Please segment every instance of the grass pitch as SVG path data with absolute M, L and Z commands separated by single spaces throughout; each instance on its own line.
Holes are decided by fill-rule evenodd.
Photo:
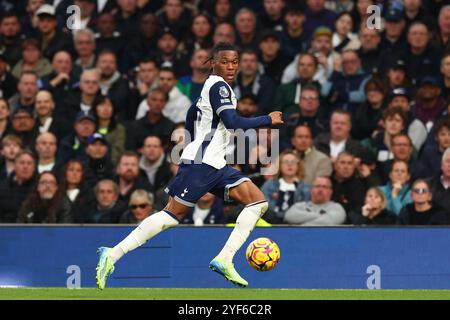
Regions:
M 314 290 L 292 289 L 195 289 L 185 288 L 167 289 L 151 288 L 147 289 L 127 288 L 108 288 L 102 291 L 93 288 L 75 289 L 72 290 L 64 288 L 0 288 L 0 300 L 450 300 L 450 290 Z

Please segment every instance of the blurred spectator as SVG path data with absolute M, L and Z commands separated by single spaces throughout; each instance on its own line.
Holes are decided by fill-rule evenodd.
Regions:
M 139 164 L 140 168 L 146 173 L 148 180 L 153 187 L 153 190 L 157 191 L 157 190 L 165 188 L 168 183 L 172 177 L 169 164 L 165 159 L 165 155 L 161 139 L 157 136 L 149 136 L 145 138 L 141 153 L 142 153 Z
M 169 144 L 170 138 L 174 127 L 174 123 L 163 115 L 163 110 L 165 107 L 168 100 L 168 94 L 160 88 L 156 88 L 151 91 L 146 100 L 146 103 L 149 107 L 149 109 L 143 117 L 130 123 L 127 128 L 126 149 L 129 150 L 138 150 L 143 144 L 145 137 L 152 135 L 158 135 L 162 140 L 165 146 Z M 137 117 L 139 117 L 140 112 L 138 111 Z
M 279 31 L 283 30 L 283 11 L 285 4 L 285 0 L 263 0 L 263 11 L 258 14 L 258 23 L 261 25 L 262 29 L 270 29 L 274 30 Z
M 98 181 L 105 179 L 112 179 L 114 174 L 114 166 L 111 160 L 109 153 L 109 144 L 106 139 L 105 136 L 100 133 L 96 132 L 88 137 L 87 142 L 86 150 L 87 158 L 86 164 L 85 179 L 88 186 L 93 187 L 97 184 Z
M 342 72 L 334 71 L 331 75 L 328 81 L 323 84 L 321 91 L 322 95 L 328 98 L 329 103 L 332 109 L 342 109 L 354 113 L 357 105 L 363 102 L 365 98 L 364 89 L 365 85 L 368 80 L 368 76 L 364 72 L 361 67 L 361 61 L 356 51 L 352 50 L 342 51 L 341 57 L 342 59 Z
M 130 224 L 135 224 L 139 223 L 151 215 L 154 211 L 154 198 L 153 194 L 141 189 L 136 189 L 131 195 L 129 205 L 129 209 L 123 213 L 120 218 L 119 223 Z
M 440 71 L 443 79 L 441 85 L 442 95 L 444 99 L 448 100 L 450 96 L 450 53 L 448 53 L 443 56 L 441 60 Z
M 288 139 L 293 135 L 295 128 L 299 125 L 306 125 L 311 129 L 313 137 L 321 133 L 327 131 L 327 120 L 319 115 L 320 102 L 319 91 L 314 85 L 307 85 L 302 88 L 297 111 L 291 114 L 287 120 L 285 126 L 282 130 L 287 131 L 286 139 L 285 143 L 289 143 Z
M 434 133 L 433 138 L 435 139 L 435 143 L 431 143 L 425 146 L 421 153 L 420 158 L 422 164 L 426 171 L 426 175 L 429 177 L 437 175 L 440 173 L 441 169 L 437 164 L 439 164 L 446 149 L 450 147 L 450 119 L 443 119 L 439 120 L 433 128 Z
M 108 12 L 100 14 L 97 20 L 97 33 L 95 33 L 96 43 L 96 52 L 99 53 L 103 51 L 110 51 L 114 53 L 117 59 L 117 61 L 121 61 L 122 59 L 127 42 L 125 36 L 121 32 L 117 30 L 116 22 L 112 13 Z M 131 38 L 131 35 L 128 36 Z
M 236 33 L 232 24 L 228 22 L 223 22 L 219 24 L 218 24 L 215 29 L 214 31 L 213 40 L 214 45 L 221 42 L 225 42 L 233 44 L 235 44 L 236 40 Z
M 175 35 L 179 39 L 183 39 L 188 29 L 189 31 L 189 24 L 191 20 L 191 12 L 184 4 L 182 0 L 165 0 L 164 3 L 163 8 L 156 13 L 159 19 L 159 22 L 162 27 L 163 28 L 167 27 L 173 30 Z
M 167 27 L 160 30 L 158 37 L 156 55 L 162 67 L 172 68 L 176 73 L 176 77 L 181 77 L 190 74 L 189 65 L 189 57 L 185 54 L 180 53 L 177 49 L 179 42 L 175 35 L 174 31 Z
M 17 80 L 10 72 L 10 67 L 7 63 L 5 54 L 0 53 L 0 98 L 10 99 L 16 92 L 17 88 Z
M 386 198 L 383 192 L 376 188 L 372 186 L 367 192 L 365 198 L 364 206 L 357 210 L 349 213 L 349 219 L 352 224 L 357 225 L 389 225 L 396 224 L 397 217 L 387 207 L 386 209 L 387 202 Z
M 225 223 L 224 218 L 223 201 L 210 193 L 205 193 L 198 201 L 191 212 L 183 219 L 182 223 L 194 224 L 196 226 L 202 226 L 206 224 Z M 232 214 L 234 215 L 235 211 L 239 206 L 230 205 L 230 210 L 233 210 Z M 234 210 L 232 208 L 236 208 Z
M 23 72 L 28 71 L 35 72 L 38 77 L 44 77 L 52 72 L 52 67 L 50 63 L 46 58 L 42 57 L 38 41 L 35 39 L 25 39 L 22 44 L 22 59 L 18 61 L 15 65 L 12 70 L 12 75 L 18 79 Z
M 368 21 L 369 15 L 374 11 L 368 9 L 370 5 L 375 5 L 377 4 L 375 0 L 356 0 L 353 7 L 352 14 L 354 25 L 353 23 L 354 32 L 359 32 L 360 28 L 363 26 L 368 26 L 367 19 Z
M 1 181 L 0 184 L 0 222 L 5 223 L 13 223 L 17 221 L 19 210 L 23 202 L 35 184 L 35 160 L 33 154 L 29 151 L 20 151 L 16 157 L 14 167 L 14 174 L 11 174 L 8 178 Z
M 62 50 L 67 51 L 73 54 L 73 45 L 72 40 L 72 36 L 60 30 L 62 29 L 57 27 L 57 21 L 56 17 L 55 8 L 48 4 L 44 4 L 37 10 L 36 15 L 38 19 L 38 23 L 39 35 L 38 39 L 40 44 L 40 48 L 43 55 L 46 59 L 52 60 L 55 53 Z
M 52 62 L 53 71 L 49 74 L 41 78 L 41 87 L 45 88 L 51 92 L 56 104 L 61 105 L 64 103 L 66 96 L 70 94 L 75 86 L 75 84 L 79 84 L 80 71 L 77 67 L 73 67 L 72 59 L 69 53 L 65 51 L 57 51 L 54 56 Z
M 8 134 L 2 139 L 0 143 L 1 147 L 0 156 L 1 154 L 0 161 L 0 180 L 4 180 L 10 177 L 14 172 L 15 164 L 15 160 L 22 148 L 22 143 L 21 138 L 17 136 L 12 134 Z
M 60 184 L 61 193 L 69 202 L 71 210 L 71 214 L 75 223 L 84 223 L 84 217 L 94 205 L 95 197 L 91 188 L 87 187 L 84 177 L 84 164 L 79 160 L 68 160 L 70 161 L 66 164 L 62 173 L 62 178 Z
M 130 196 L 134 190 L 139 189 L 144 189 L 148 191 L 154 191 L 146 175 L 139 167 L 139 156 L 137 153 L 130 151 L 125 151 L 120 157 L 116 167 L 116 176 L 115 180 L 119 186 L 119 198 L 125 203 L 129 203 Z
M 34 107 L 36 115 L 35 129 L 40 133 L 49 132 L 53 133 L 57 137 L 63 137 L 71 132 L 71 125 L 65 117 L 55 117 L 54 111 L 55 109 L 55 103 L 51 94 L 49 91 L 42 90 L 37 93 Z
M 61 168 L 56 160 L 57 146 L 57 139 L 55 135 L 49 132 L 45 132 L 40 134 L 36 139 L 35 149 L 37 154 L 37 171 L 39 174 L 47 171 L 51 171 L 57 174 Z
M 120 122 L 118 120 L 115 115 L 115 107 L 109 97 L 101 95 L 94 101 L 93 112 L 96 119 L 97 129 L 98 132 L 105 136 L 105 139 L 110 147 L 110 152 L 111 160 L 116 163 L 121 153 L 125 152 L 126 132 L 125 126 Z
M 425 7 L 422 5 L 428 1 L 416 0 L 404 0 L 403 2 L 405 14 L 406 28 L 408 29 L 411 24 L 418 21 L 422 22 L 427 25 L 430 31 L 435 31 L 437 27 L 436 18 L 431 15 Z
M 11 133 L 12 133 L 12 127 L 10 119 L 10 116 L 11 112 L 9 104 L 7 100 L 3 98 L 0 98 L 0 142 L 2 141 L 5 136 Z
M 309 188 L 303 181 L 304 173 L 304 167 L 297 154 L 291 150 L 285 150 L 280 154 L 278 162 L 278 172 L 275 178 L 265 182 L 261 188 L 262 191 L 269 204 L 269 209 L 265 216 L 265 219 L 274 214 L 274 218 L 267 221 L 273 222 L 282 221 L 287 210 L 297 202 L 309 200 Z
M 329 10 L 333 11 L 338 14 L 339 14 L 346 11 L 351 12 L 354 6 L 354 2 L 350 0 L 326 0 L 325 3 L 325 8 Z
M 123 72 L 127 71 L 133 68 L 156 52 L 157 44 L 157 37 L 159 30 L 158 18 L 152 13 L 147 13 L 141 16 L 139 28 L 140 32 L 132 38 L 125 48 L 124 54 L 119 62 L 120 67 Z M 157 64 L 156 67 L 160 67 Z
M 448 213 L 450 212 L 450 148 L 447 148 L 444 153 L 442 157 L 441 164 L 441 172 L 430 179 L 429 182 L 431 193 L 433 196 L 433 200 L 438 206 L 442 208 Z
M 258 57 L 256 51 L 250 49 L 246 49 L 241 52 L 239 64 L 240 70 L 234 82 L 233 89 L 237 99 L 244 95 L 251 93 L 257 97 L 259 108 L 259 114 L 267 114 L 271 112 L 275 91 L 275 83 L 267 75 L 261 74 L 258 68 Z
M 389 57 L 397 54 L 405 50 L 406 44 L 406 39 L 404 31 L 406 23 L 405 22 L 404 13 L 401 9 L 392 7 L 388 8 L 385 14 L 385 29 L 381 36 L 381 41 L 380 46 L 383 52 L 383 57 Z
M 80 11 L 79 24 L 79 29 L 95 28 L 95 20 L 97 1 L 91 0 L 73 0 L 73 4 L 79 6 L 78 7 Z M 74 28 L 72 31 L 74 33 L 78 30 Z
M 35 126 L 35 121 L 32 108 L 23 107 L 15 110 L 11 113 L 11 118 L 13 133 L 17 135 L 21 138 L 22 142 L 24 148 L 31 149 L 34 147 L 34 143 L 37 136 L 38 135 L 38 131 Z
M 447 4 L 442 6 L 439 12 L 438 21 L 438 31 L 435 36 L 433 40 L 435 46 L 443 52 L 449 48 L 450 42 L 449 43 L 450 35 L 450 5 Z
M 381 39 L 380 35 L 379 30 L 375 29 L 371 29 L 366 27 L 361 27 L 359 34 L 359 40 L 361 44 L 360 48 L 357 51 L 359 57 L 361 61 L 362 67 L 365 73 L 370 74 L 375 73 L 380 71 L 381 57 L 381 51 L 380 46 Z
M 260 38 L 259 47 L 259 59 L 260 65 L 263 69 L 263 73 L 274 81 L 276 85 L 280 84 L 283 71 L 290 62 L 292 58 L 281 51 L 280 40 L 278 35 L 275 31 L 271 30 L 267 30 L 262 33 Z
M 318 81 L 314 80 L 314 75 L 316 74 L 318 66 L 318 62 L 314 55 L 307 53 L 300 55 L 297 61 L 297 77 L 289 83 L 281 84 L 276 90 L 275 96 L 273 104 L 274 106 L 273 110 L 278 110 L 283 112 L 283 116 L 287 119 L 292 112 L 297 112 L 300 101 L 300 99 L 302 88 L 308 85 L 313 85 L 320 90 L 321 86 Z
M 94 191 L 96 199 L 96 203 L 94 207 L 85 218 L 85 223 L 118 223 L 121 216 L 127 209 L 126 203 L 125 203 L 119 199 L 119 189 L 117 184 L 113 181 L 108 179 L 104 179 L 99 181 L 95 186 Z
M 411 175 L 409 166 L 407 161 L 397 159 L 393 161 L 390 169 L 389 176 L 389 180 L 386 185 L 380 186 L 380 189 L 384 194 L 387 200 L 387 209 L 398 215 L 403 207 L 408 204 L 412 202 L 410 190 L 410 185 Z
M 216 25 L 217 25 L 224 22 L 228 22 L 228 23 L 232 22 L 233 12 L 232 4 L 231 0 L 214 0 L 212 14 Z
M 429 184 L 424 180 L 419 179 L 413 183 L 411 191 L 412 199 L 413 203 L 407 205 L 401 210 L 399 218 L 399 225 L 445 225 L 449 223 L 448 212 L 443 211 L 443 209 L 433 202 L 433 197 L 437 195 L 433 192 Z
M 332 37 L 333 50 L 339 53 L 343 51 L 350 50 L 357 50 L 360 48 L 361 44 L 356 34 L 352 33 L 353 27 L 353 20 L 350 12 L 343 12 L 338 14 L 335 21 L 335 31 Z
M 330 133 L 320 133 L 315 139 L 315 147 L 320 151 L 328 155 L 334 160 L 341 152 L 346 151 L 358 158 L 366 151 L 357 140 L 352 139 L 350 135 L 351 127 L 351 116 L 348 112 L 341 110 L 336 110 L 331 114 L 330 125 Z
M 124 38 L 131 38 L 139 33 L 139 22 L 141 13 L 137 5 L 137 1 L 121 0 L 117 0 L 117 9 L 115 15 L 115 24 L 117 24 L 117 29 Z
M 74 35 L 74 45 L 77 56 L 77 58 L 74 63 L 77 66 L 83 70 L 89 69 L 94 67 L 94 65 L 96 58 L 95 52 L 96 48 L 95 34 L 89 29 L 79 29 Z
M 443 98 L 441 95 L 441 89 L 435 77 L 424 77 L 421 81 L 419 86 L 417 92 L 415 103 L 415 117 L 420 120 L 424 123 L 429 132 L 437 118 L 442 112 L 446 106 Z
M 22 55 L 22 43 L 24 38 L 21 34 L 21 25 L 17 13 L 11 12 L 3 13 L 0 19 L 0 48 L 5 60 L 10 66 L 14 66 L 20 59 Z
M 201 48 L 194 51 L 191 58 L 190 62 L 190 66 L 192 70 L 192 74 L 179 78 L 177 84 L 178 89 L 193 102 L 197 100 L 200 96 L 201 90 L 205 81 L 208 77 L 210 73 L 210 64 L 208 60 L 209 58 L 209 51 Z
M 38 77 L 35 72 L 29 71 L 21 73 L 17 87 L 18 92 L 9 99 L 9 103 L 12 111 L 18 108 L 23 107 L 33 108 L 35 101 L 35 97 L 38 91 Z
M 101 51 L 97 58 L 96 66 L 100 73 L 100 90 L 103 95 L 108 95 L 108 96 L 116 107 L 115 113 L 119 119 L 125 119 L 126 115 L 126 107 L 128 103 L 130 95 L 128 83 L 121 75 L 117 68 L 117 59 L 115 54 L 110 51 Z
M 364 199 L 367 188 L 365 180 L 357 176 L 356 171 L 355 157 L 351 153 L 345 152 L 341 152 L 334 163 L 334 171 L 331 178 L 333 187 L 333 200 L 341 204 L 347 213 L 363 206 Z
M 75 132 L 61 139 L 59 144 L 57 158 L 60 163 L 64 164 L 68 162 L 68 160 L 75 159 L 87 161 L 87 156 L 85 151 L 87 142 L 87 138 L 95 132 L 96 126 L 95 117 L 89 112 L 80 111 L 77 115 L 73 126 Z
M 210 50 L 213 46 L 213 41 L 212 36 L 214 27 L 212 18 L 205 12 L 201 12 L 194 15 L 191 22 L 190 27 L 185 39 L 180 44 L 179 50 L 188 56 L 191 57 L 196 50 L 201 49 L 205 49 Z
M 407 75 L 407 70 L 406 65 L 404 61 L 399 59 L 395 60 L 393 59 L 388 65 L 386 72 L 386 78 L 389 89 L 394 90 L 398 88 L 404 88 L 406 91 L 411 85 L 410 81 Z
M 255 50 L 258 48 L 258 41 L 256 32 L 256 27 L 257 21 L 255 13 L 251 9 L 244 7 L 239 10 L 236 14 L 235 18 L 236 34 L 236 44 L 242 49 L 249 48 Z
M 307 201 L 295 203 L 286 213 L 284 217 L 284 222 L 291 224 L 299 224 L 305 226 L 316 226 L 339 225 L 345 222 L 346 217 L 346 213 L 343 207 L 338 203 L 331 200 L 333 190 L 331 182 L 328 177 L 319 177 L 321 176 L 315 178 L 310 190 L 311 201 Z
M 325 0 L 306 0 L 306 6 L 305 14 L 306 20 L 304 24 L 304 29 L 307 34 L 311 34 L 319 27 L 324 26 L 333 29 L 334 27 L 334 22 L 336 19 L 336 13 L 332 11 L 325 8 Z
M 295 128 L 294 133 L 290 141 L 302 162 L 304 167 L 304 171 L 305 175 L 303 180 L 306 185 L 311 185 L 314 179 L 319 176 L 330 176 L 332 172 L 332 166 L 330 158 L 325 154 L 316 149 L 313 144 L 313 137 L 310 126 L 305 125 L 300 125 Z
M 305 22 L 304 10 L 301 5 L 297 4 L 293 4 L 286 7 L 284 18 L 285 25 L 283 29 L 280 33 L 280 38 L 281 50 L 286 56 L 291 57 L 303 52 L 307 51 L 309 45 L 309 41 L 311 34 L 306 33 L 304 30 L 304 20 Z
M 355 139 L 362 140 L 371 137 L 379 127 L 383 111 L 386 107 L 385 100 L 387 88 L 381 79 L 377 77 L 373 77 L 365 83 L 364 89 L 366 100 L 365 102 L 357 107 L 352 118 L 352 129 L 351 134 Z
M 57 178 L 53 172 L 45 171 L 38 176 L 36 184 L 27 196 L 20 209 L 18 215 L 18 222 L 25 223 L 71 223 L 73 220 L 70 209 L 70 203 L 63 197 L 59 188 Z

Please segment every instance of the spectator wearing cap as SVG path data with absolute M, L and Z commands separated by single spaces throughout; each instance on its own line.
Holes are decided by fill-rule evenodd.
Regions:
M 426 76 L 437 76 L 439 72 L 440 53 L 430 45 L 431 36 L 427 25 L 419 21 L 413 23 L 408 30 L 407 35 L 407 40 L 408 44 L 407 49 L 399 53 L 402 58 L 405 62 L 408 74 L 413 83 L 420 83 L 420 80 Z
M 71 129 L 67 119 L 63 117 L 55 117 L 54 111 L 55 107 L 55 103 L 52 96 L 51 92 L 44 90 L 40 90 L 36 96 L 36 101 L 34 107 L 36 115 L 36 121 L 35 125 L 36 129 L 39 133 L 50 132 L 56 136 L 61 138 L 65 136 L 70 133 Z
M 118 69 L 117 62 L 117 58 L 113 51 L 106 50 L 101 52 L 100 52 L 97 58 L 96 66 L 100 74 L 100 90 L 101 94 L 106 95 L 110 98 L 116 108 L 116 114 L 119 119 L 125 119 L 127 113 L 126 109 L 129 104 L 130 94 L 128 83 L 122 76 Z
M 97 182 L 103 179 L 112 179 L 114 175 L 114 165 L 111 160 L 110 153 L 110 146 L 104 135 L 100 133 L 96 132 L 87 138 L 86 152 L 87 156 L 87 160 L 85 164 L 86 170 L 85 175 L 85 179 L 88 186 L 93 187 L 97 184 Z
M 404 88 L 397 88 L 392 90 L 388 98 L 388 108 L 401 108 L 406 115 L 406 131 L 408 135 L 411 139 L 414 146 L 415 150 L 419 152 L 421 150 L 422 146 L 426 140 L 428 132 L 423 122 L 414 116 L 414 111 L 410 104 L 410 94 L 408 90 Z
M 342 109 L 354 113 L 357 106 L 365 100 L 364 87 L 369 78 L 368 76 L 361 67 L 361 61 L 356 51 L 352 50 L 346 50 L 341 55 L 342 71 L 335 70 L 331 75 L 328 81 L 324 83 L 321 90 L 321 93 L 325 98 L 326 96 L 331 109 Z
M 304 166 L 305 175 L 303 180 L 306 185 L 311 185 L 314 179 L 320 176 L 330 176 L 332 172 L 332 166 L 331 159 L 325 154 L 317 150 L 314 146 L 314 137 L 309 126 L 302 124 L 295 128 L 292 138 L 290 140 L 293 149 L 298 155 Z
M 263 73 L 269 77 L 274 81 L 276 85 L 280 85 L 282 74 L 284 69 L 290 62 L 292 58 L 283 53 L 281 50 L 280 40 L 278 35 L 279 34 L 272 30 L 265 30 L 261 36 L 261 39 L 259 45 L 259 62 L 263 69 Z
M 2 53 L 6 62 L 11 66 L 13 66 L 21 59 L 22 53 L 22 43 L 24 38 L 21 34 L 21 24 L 19 20 L 17 13 L 11 12 L 4 12 L 0 20 L 0 48 L 2 48 Z
M 38 26 L 39 34 L 38 38 L 41 50 L 45 58 L 52 60 L 55 53 L 59 51 L 63 50 L 74 53 L 72 39 L 71 35 L 65 33 L 58 28 L 57 27 L 57 20 L 55 11 L 54 7 L 48 4 L 44 4 L 36 11 L 36 15 L 38 20 Z
M 93 104 L 93 111 L 97 124 L 97 131 L 105 136 L 110 148 L 110 152 L 113 163 L 116 163 L 120 155 L 125 151 L 126 131 L 125 127 L 117 118 L 115 114 L 115 107 L 109 97 L 101 95 L 102 96 L 97 97 Z
M 145 137 L 152 135 L 157 135 L 162 139 L 164 147 L 169 144 L 171 135 L 174 128 L 174 124 L 171 120 L 164 116 L 163 111 L 166 106 L 168 99 L 168 95 L 165 90 L 158 88 L 154 88 L 149 94 L 146 100 L 146 103 L 149 108 L 142 118 L 129 123 L 127 127 L 126 150 L 137 150 L 142 147 Z
M 431 15 L 427 9 L 423 5 L 423 0 L 404 0 L 403 2 L 405 14 L 406 27 L 408 30 L 411 24 L 418 21 L 425 23 L 430 29 L 430 31 L 435 31 L 437 28 L 436 18 Z
M 182 0 L 164 0 L 164 4 L 162 8 L 156 12 L 157 18 L 158 16 L 160 26 L 163 28 L 167 27 L 173 31 L 177 39 L 180 40 L 184 38 L 186 33 L 189 29 L 192 13 L 187 7 Z
M 256 96 L 259 103 L 259 114 L 266 114 L 270 113 L 272 106 L 275 93 L 275 84 L 271 78 L 261 73 L 258 69 L 258 57 L 257 52 L 251 49 L 246 49 L 241 52 L 239 64 L 240 70 L 233 85 L 233 89 L 237 99 L 244 95 L 251 93 Z
M 216 26 L 214 30 L 213 41 L 214 45 L 221 42 L 225 42 L 233 44 L 237 43 L 236 42 L 236 33 L 233 24 L 232 24 L 228 22 L 221 22 Z
M 288 83 L 280 85 L 276 91 L 273 106 L 273 110 L 278 110 L 284 112 L 283 116 L 287 119 L 291 114 L 298 111 L 302 89 L 304 87 L 308 85 L 314 85 L 319 91 L 321 87 L 320 83 L 313 78 L 317 74 L 318 62 L 314 55 L 310 53 L 305 53 L 300 55 L 297 61 L 297 78 Z
M 325 8 L 325 0 L 306 0 L 306 6 L 305 14 L 306 20 L 304 24 L 304 29 L 307 34 L 312 34 L 317 28 L 321 26 L 325 26 L 331 29 L 335 28 L 334 27 L 334 23 L 336 19 L 336 13 L 332 11 Z
M 441 119 L 433 126 L 433 130 L 430 133 L 430 139 L 424 147 L 420 155 L 420 160 L 424 168 L 426 169 L 428 178 L 429 177 L 439 174 L 440 170 L 439 164 L 446 149 L 450 147 L 450 119 L 448 118 L 446 119 Z
M 305 33 L 303 27 L 305 18 L 304 14 L 304 10 L 302 6 L 298 4 L 290 4 L 286 6 L 284 17 L 285 25 L 283 29 L 279 34 L 281 51 L 288 57 L 292 57 L 302 52 L 306 52 L 309 45 L 310 34 Z
M 147 13 L 141 16 L 139 26 L 140 32 L 126 45 L 124 53 L 121 58 L 120 64 L 120 68 L 123 72 L 128 71 L 138 65 L 143 60 L 153 55 L 157 48 L 157 37 L 160 28 L 158 18 L 152 13 Z
M 95 53 L 96 45 L 95 36 L 92 30 L 88 29 L 79 29 L 74 35 L 74 45 L 76 53 L 77 58 L 74 62 L 75 65 L 83 71 L 87 69 L 93 68 L 96 58 Z
M 257 28 L 257 21 L 255 13 L 251 9 L 244 7 L 237 12 L 235 19 L 235 24 L 237 33 L 236 36 L 236 43 L 241 49 L 248 48 L 255 50 L 258 48 L 258 40 L 256 26 Z
M 430 190 L 433 197 L 434 202 L 448 213 L 450 212 L 450 148 L 447 148 L 444 152 L 440 164 L 440 172 L 429 179 Z
M 442 91 L 442 95 L 447 101 L 450 97 L 450 53 L 447 53 L 442 57 L 440 65 L 440 72 L 442 75 L 443 81 L 442 79 L 441 87 Z
M 263 0 L 263 11 L 258 14 L 258 21 L 262 28 L 263 29 L 270 29 L 274 30 L 279 31 L 283 30 L 283 16 L 285 4 L 285 0 Z
M 0 53 L 0 97 L 7 99 L 9 99 L 16 93 L 17 87 L 17 79 L 10 73 L 9 68 L 8 61 L 7 63 L 6 56 L 2 53 Z
M 23 202 L 35 184 L 35 172 L 36 164 L 34 156 L 31 151 L 20 151 L 16 157 L 14 164 L 14 173 L 0 182 L 0 223 L 12 223 L 16 222 L 19 210 Z
M 333 48 L 335 52 L 341 53 L 341 52 L 349 49 L 353 50 L 357 50 L 360 48 L 361 44 L 356 34 L 352 32 L 353 28 L 353 20 L 352 15 L 348 12 L 342 12 L 336 17 L 335 26 L 335 31 L 332 38 Z
M 117 26 L 117 30 L 125 39 L 129 39 L 133 37 L 139 33 L 139 21 L 142 13 L 140 9 L 137 4 L 137 1 L 117 0 L 117 9 L 114 16 L 115 22 Z
M 11 118 L 13 133 L 21 138 L 24 148 L 33 149 L 35 140 L 38 134 L 38 130 L 36 130 L 35 126 L 35 122 L 33 110 L 28 107 L 20 107 L 12 112 Z
M 212 19 L 208 13 L 204 12 L 199 12 L 194 15 L 190 24 L 190 27 L 185 37 L 181 42 L 178 49 L 179 51 L 188 56 L 191 57 L 197 49 L 205 49 L 210 50 L 213 46 L 213 34 L 214 24 Z
M 22 58 L 13 68 L 11 74 L 18 79 L 24 71 L 31 71 L 36 73 L 40 77 L 44 77 L 52 72 L 52 67 L 49 61 L 44 57 L 42 57 L 38 41 L 35 39 L 25 39 L 22 44 Z
M 63 166 L 71 159 L 77 159 L 86 162 L 88 158 L 85 151 L 87 143 L 87 138 L 95 132 L 96 128 L 96 123 L 95 118 L 91 112 L 80 111 L 76 116 L 74 124 L 74 132 L 65 137 L 60 141 L 58 149 L 57 159 Z
M 404 13 L 402 9 L 395 7 L 391 7 L 386 10 L 385 17 L 385 29 L 381 37 L 381 42 L 380 46 L 383 51 L 384 56 L 390 57 L 393 54 L 397 54 L 405 50 L 406 44 L 406 38 L 404 32 L 406 23 L 405 22 Z
M 446 107 L 445 102 L 441 94 L 441 89 L 438 82 L 437 78 L 431 76 L 427 76 L 422 79 L 419 85 L 416 96 L 415 103 L 415 117 L 423 122 L 427 128 L 428 131 L 430 131 L 434 123 L 445 108 Z
M 177 82 L 177 86 L 184 95 L 188 97 L 192 101 L 196 101 L 200 94 L 204 83 L 208 77 L 210 73 L 210 65 L 207 61 L 209 58 L 209 51 L 205 49 L 196 49 L 193 54 L 190 61 L 190 66 L 192 70 L 192 74 L 179 78 Z
M 407 71 L 405 61 L 400 59 L 393 59 L 388 65 L 386 72 L 386 78 L 388 86 L 392 90 L 398 88 L 407 88 L 412 87 L 408 76 L 407 75 Z
M 52 65 L 53 69 L 51 73 L 41 78 L 41 87 L 51 92 L 57 105 L 63 105 L 66 98 L 69 94 L 71 94 L 76 85 L 79 81 L 81 71 L 78 67 L 73 65 L 72 57 L 67 51 L 59 51 L 53 56 Z
M 181 77 L 190 74 L 189 65 L 189 58 L 184 54 L 179 53 L 177 49 L 179 42 L 173 30 L 167 27 L 165 27 L 160 30 L 157 43 L 157 47 L 156 56 L 162 67 L 168 67 L 173 69 L 176 73 L 176 77 Z
M 81 217 L 83 223 L 118 223 L 121 215 L 128 209 L 126 203 L 119 199 L 119 187 L 115 181 L 108 179 L 101 180 L 95 185 L 94 192 L 96 200 L 94 205 L 88 213 Z
M 361 44 L 360 48 L 357 51 L 362 63 L 362 67 L 364 71 L 368 74 L 376 73 L 380 71 L 381 67 L 381 52 L 380 45 L 381 39 L 380 35 L 379 30 L 375 29 L 370 29 L 365 26 L 362 26 L 358 34 L 358 37 Z
M 383 110 L 387 107 L 385 100 L 387 93 L 387 88 L 383 80 L 378 77 L 372 77 L 365 83 L 364 89 L 366 100 L 360 105 L 356 109 L 352 118 L 352 136 L 358 140 L 362 140 L 371 137 L 379 127 L 379 124 Z
M 96 54 L 106 50 L 114 52 L 114 53 L 120 62 L 124 56 L 124 52 L 127 42 L 127 40 L 123 34 L 119 31 L 117 31 L 116 24 L 116 20 L 111 12 L 107 12 L 100 15 L 97 20 L 97 33 L 95 33 L 96 47 Z M 131 34 L 129 37 L 131 38 Z

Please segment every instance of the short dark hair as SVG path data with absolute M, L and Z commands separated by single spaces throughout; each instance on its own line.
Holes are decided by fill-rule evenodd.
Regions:
M 223 42 L 219 42 L 212 48 L 211 55 L 208 61 L 216 58 L 218 54 L 222 51 L 234 51 L 238 53 L 239 56 L 240 52 L 240 51 L 237 46 L 234 45 L 230 43 Z
M 437 137 L 438 134 L 440 130 L 444 129 L 442 128 L 448 128 L 446 129 L 450 130 L 450 119 L 441 119 L 440 121 L 439 119 L 435 125 L 435 136 Z

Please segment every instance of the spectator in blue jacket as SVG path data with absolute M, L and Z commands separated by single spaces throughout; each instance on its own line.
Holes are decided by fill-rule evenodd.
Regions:
M 387 204 L 386 208 L 391 211 L 398 215 L 403 207 L 408 204 L 412 202 L 410 190 L 410 186 L 409 181 L 411 176 L 410 175 L 408 163 L 402 160 L 394 160 L 389 175 L 390 181 L 385 185 L 380 187 L 387 199 Z

